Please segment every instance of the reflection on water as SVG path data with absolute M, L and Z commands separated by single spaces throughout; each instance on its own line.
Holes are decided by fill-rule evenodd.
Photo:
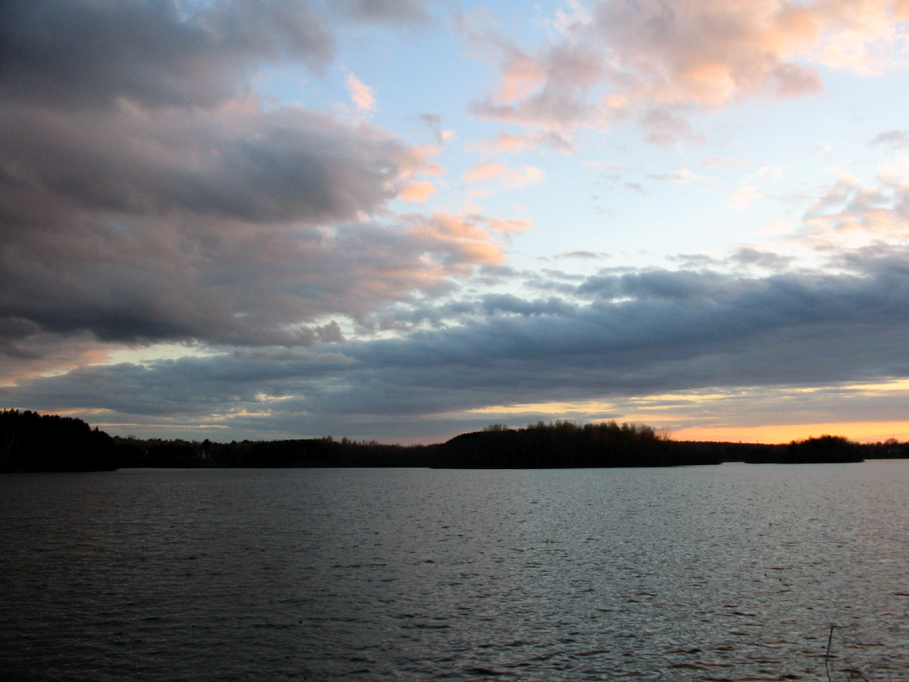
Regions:
M 877 461 L 851 465 L 758 466 L 734 465 L 677 469 L 521 471 L 349 470 L 138 470 L 103 474 L 0 475 L 0 678 L 17 680 L 224 679 L 261 680 L 467 680 L 495 677 L 504 680 L 822 680 L 830 625 L 837 625 L 827 663 L 836 679 L 847 679 L 846 668 L 860 669 L 869 680 L 909 680 L 909 578 L 907 542 L 909 461 Z

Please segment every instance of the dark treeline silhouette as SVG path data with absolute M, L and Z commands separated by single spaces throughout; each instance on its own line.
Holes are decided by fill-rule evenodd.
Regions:
M 881 443 L 857 444 L 837 436 L 825 436 L 779 445 L 713 442 L 673 441 L 648 426 L 614 422 L 580 425 L 565 421 L 540 422 L 518 430 L 495 424 L 479 432 L 464 433 L 442 444 L 405 446 L 327 437 L 311 439 L 229 442 L 171 440 L 112 437 L 78 419 L 9 410 L 0 411 L 0 472 L 81 471 L 139 467 L 416 467 L 455 468 L 547 468 L 644 467 L 715 464 L 723 462 L 780 463 L 857 462 L 864 459 L 909 458 L 909 444 L 891 439 Z
M 229 466 L 251 467 L 424 467 L 433 465 L 430 456 L 432 446 L 409 446 L 381 444 L 375 441 L 355 442 L 343 437 L 339 442 L 330 437 L 316 439 L 269 441 L 248 441 L 226 444 L 213 444 L 210 457 Z
M 909 459 L 909 442 L 900 443 L 894 437 L 882 442 L 862 444 L 858 446 L 862 454 L 865 459 Z
M 879 458 L 909 458 L 909 444 L 890 440 L 883 443 L 857 444 L 840 437 L 825 436 L 779 445 L 719 442 L 673 441 L 648 426 L 612 422 L 582 425 L 559 421 L 547 424 L 540 422 L 522 429 L 513 429 L 500 425 L 488 426 L 483 431 L 462 434 L 442 444 L 426 446 L 404 446 L 331 438 L 218 443 L 207 440 L 200 442 L 114 437 L 119 467 L 423 467 L 448 468 L 551 468 L 667 466 L 713 464 L 724 462 L 770 463 L 848 462 Z
M 307 439 L 219 443 L 206 440 L 202 442 L 147 440 L 114 437 L 122 467 L 389 467 L 425 467 L 433 465 L 429 454 L 434 446 L 409 446 L 382 444 L 375 441 L 356 442 L 345 438 L 336 441 L 331 437 Z
M 153 439 L 142 440 L 131 436 L 126 438 L 120 437 L 113 437 L 116 455 L 119 466 L 125 468 L 148 467 L 171 467 L 184 468 L 216 465 L 207 455 L 207 447 L 211 444 L 207 440 L 203 443 L 178 439 L 171 440 Z
M 110 436 L 78 419 L 51 415 L 43 416 L 31 411 L 3 410 L 0 414 L 0 472 L 37 472 L 111 470 L 117 468 L 114 443 Z
M 200 443 L 114 438 L 122 455 L 123 466 L 153 466 L 306 467 L 392 467 L 483 468 L 550 468 L 671 466 L 691 464 L 716 464 L 723 460 L 718 454 L 697 445 L 663 439 L 651 427 L 613 422 L 580 426 L 559 421 L 550 424 L 538 423 L 523 429 L 512 429 L 499 425 L 490 426 L 480 432 L 462 434 L 445 443 L 428 446 L 403 446 L 327 438 L 298 440 L 233 442 L 226 444 L 207 441 Z
M 493 425 L 480 432 L 461 434 L 438 448 L 436 466 L 455 468 L 580 468 L 603 467 L 644 467 L 704 464 L 719 464 L 722 460 L 714 453 L 688 443 L 672 441 L 657 434 L 652 427 L 612 422 L 579 426 L 571 422 L 557 421 L 549 424 L 541 422 L 523 429 L 511 429 L 501 425 Z
M 787 463 L 792 464 L 815 463 L 836 463 L 859 462 L 864 461 L 863 447 L 839 436 L 824 435 L 820 437 L 791 442 L 788 446 L 768 446 L 753 449 L 743 460 L 747 463 Z

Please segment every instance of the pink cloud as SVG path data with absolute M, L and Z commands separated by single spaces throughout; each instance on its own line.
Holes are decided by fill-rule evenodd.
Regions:
M 879 176 L 880 186 L 867 186 L 857 178 L 841 173 L 837 179 L 825 188 L 824 193 L 817 198 L 803 216 L 800 225 L 791 233 L 787 240 L 790 244 L 802 249 L 807 247 L 823 251 L 863 248 L 875 245 L 879 247 L 887 243 L 905 248 L 909 231 L 909 184 L 894 182 L 895 178 Z
M 511 234 L 521 232 L 533 226 L 534 222 L 526 219 L 513 219 L 491 218 L 487 222 L 489 229 L 506 234 Z
M 371 88 L 362 83 L 353 73 L 348 72 L 345 83 L 352 101 L 361 109 L 368 111 L 375 111 L 375 99 L 373 94 Z
M 576 151 L 576 145 L 570 137 L 557 131 L 542 131 L 533 133 L 523 134 L 502 133 L 492 140 L 487 140 L 468 145 L 469 148 L 498 151 L 508 153 L 522 153 L 542 146 L 546 146 L 566 154 Z
M 464 181 L 471 183 L 475 183 L 493 180 L 497 180 L 507 187 L 513 188 L 541 182 L 544 176 L 543 171 L 533 166 L 524 166 L 519 169 L 506 167 L 501 164 L 484 160 L 466 172 L 463 177 Z
M 870 73 L 893 63 L 888 57 L 902 30 L 900 23 L 909 17 L 909 0 L 818 0 L 802 3 L 774 0 L 594 0 L 589 12 L 572 19 L 561 16 L 562 39 L 535 49 L 522 49 L 491 36 L 488 43 L 501 54 L 502 81 L 496 90 L 471 105 L 477 115 L 555 130 L 565 130 L 579 126 L 607 126 L 630 117 L 642 123 L 650 140 L 658 144 L 700 139 L 687 122 L 689 115 L 722 107 L 732 102 L 761 97 L 791 98 L 808 96 L 823 89 L 817 65 Z

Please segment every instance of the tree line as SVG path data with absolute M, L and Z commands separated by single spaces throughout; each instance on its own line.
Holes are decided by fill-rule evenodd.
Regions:
M 113 470 L 119 467 L 113 438 L 97 428 L 92 429 L 85 421 L 74 418 L 52 415 L 40 415 L 32 411 L 5 410 L 0 412 L 0 471 L 13 472 L 48 471 L 86 471 Z
M 138 467 L 363 467 L 510 468 L 656 467 L 718 464 L 722 462 L 781 463 L 854 462 L 875 458 L 909 458 L 909 444 L 892 439 L 881 443 L 858 444 L 838 436 L 823 436 L 781 445 L 710 442 L 676 441 L 646 425 L 610 422 L 579 425 L 569 421 L 541 422 L 517 429 L 492 424 L 481 431 L 462 434 L 442 444 L 407 446 L 327 437 L 310 439 L 217 442 L 114 437 L 75 418 L 13 410 L 0 411 L 0 472 L 69 471 L 91 471 Z

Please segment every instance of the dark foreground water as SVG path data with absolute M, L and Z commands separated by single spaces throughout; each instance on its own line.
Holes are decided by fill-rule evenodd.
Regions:
M 139 470 L 92 474 L 3 475 L 0 482 L 0 680 L 540 680 L 828 680 L 845 680 L 857 669 L 869 680 L 909 680 L 909 460 L 843 465 L 731 465 L 675 469 L 530 471 L 338 470 Z M 829 657 L 825 655 L 831 625 L 836 625 Z

